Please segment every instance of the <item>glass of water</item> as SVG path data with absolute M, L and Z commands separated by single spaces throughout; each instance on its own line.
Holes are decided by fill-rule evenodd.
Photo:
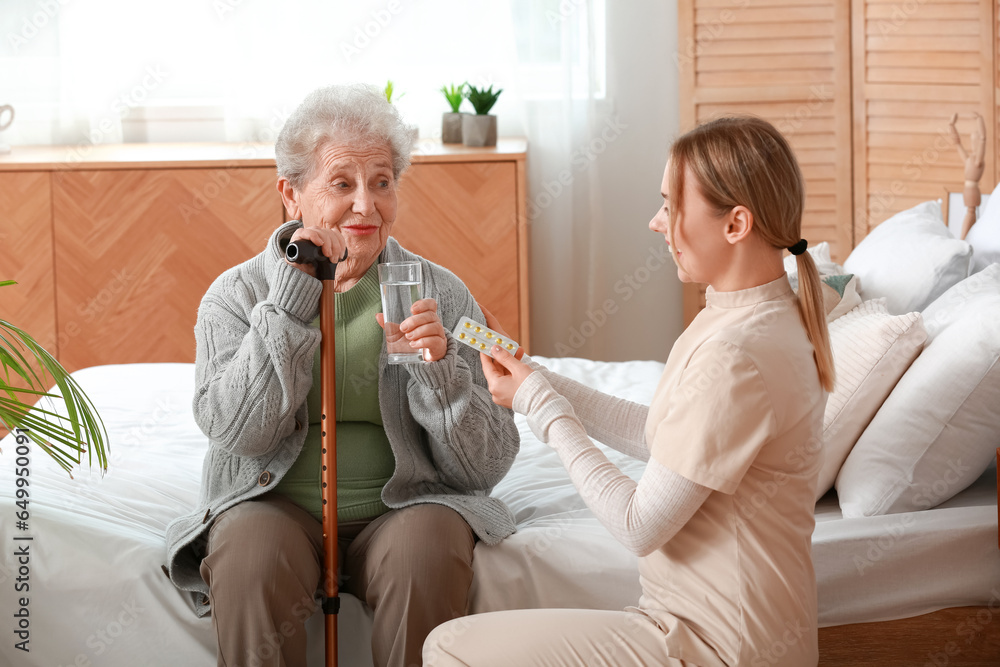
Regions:
M 411 309 L 413 303 L 421 299 L 422 289 L 421 264 L 416 261 L 379 263 L 378 270 L 384 319 L 384 329 L 387 346 L 388 364 L 422 363 L 422 350 L 411 347 L 409 341 L 399 329 L 400 323 L 412 314 Z

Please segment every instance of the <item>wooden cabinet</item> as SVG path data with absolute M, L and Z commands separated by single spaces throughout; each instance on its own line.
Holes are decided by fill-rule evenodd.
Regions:
M 518 243 L 516 223 L 518 216 L 517 201 L 509 193 L 517 190 L 517 165 L 513 162 L 469 162 L 457 163 L 417 164 L 403 177 L 400 189 L 400 209 L 392 234 L 406 248 L 448 268 L 461 277 L 478 301 L 483 302 L 513 335 L 524 344 L 527 339 L 527 312 L 522 315 L 521 308 L 527 305 L 527 297 L 520 297 L 520 289 L 527 284 L 521 273 L 525 268 Z
M 48 174 L 43 172 L 0 172 L 0 280 L 16 280 L 18 284 L 0 288 L 0 317 L 23 329 L 48 350 L 54 351 L 56 343 L 55 277 L 53 269 L 53 239 L 52 208 Z
M 273 229 L 285 219 L 275 183 L 273 148 L 266 145 L 134 145 L 96 147 L 84 161 L 65 162 L 66 149 L 21 147 L 0 160 L 0 279 L 16 279 L 21 285 L 0 289 L 0 315 L 33 333 L 70 371 L 97 364 L 166 361 L 189 362 L 194 360 L 193 328 L 200 299 L 219 273 L 259 253 Z M 400 207 L 393 233 L 405 247 L 453 270 L 523 344 L 528 345 L 527 248 L 524 181 L 525 141 L 504 139 L 496 149 L 469 149 L 422 141 L 400 186 Z
M 57 320 L 59 324 L 58 357 L 67 368 L 76 369 L 102 363 L 194 361 L 193 332 L 199 300 L 219 273 L 258 253 L 282 218 L 282 205 L 275 189 L 273 168 L 220 168 L 70 171 L 52 173 Z

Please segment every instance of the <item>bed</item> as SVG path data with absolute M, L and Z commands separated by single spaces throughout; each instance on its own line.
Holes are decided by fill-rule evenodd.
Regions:
M 84 666 L 125 667 L 176 665 L 207 667 L 215 664 L 215 644 L 209 617 L 199 619 L 160 569 L 165 557 L 164 530 L 169 521 L 195 504 L 207 440 L 194 423 L 190 408 L 194 382 L 193 364 L 129 364 L 86 368 L 74 374 L 102 413 L 112 439 L 110 469 L 105 476 L 80 470 L 73 480 L 40 452 L 30 454 L 30 514 L 27 531 L 16 529 L 13 466 L 0 466 L 0 614 L 7 629 L 21 608 L 13 587 L 19 576 L 28 577 L 29 652 L 19 651 L 8 629 L 0 643 L 0 664 L 28 667 Z M 996 665 L 1000 656 L 1000 553 L 997 548 L 997 491 L 995 465 L 962 493 L 937 508 L 909 514 L 844 520 L 832 492 L 818 501 L 813 545 L 818 581 L 823 665 L 871 664 Z M 553 451 L 533 437 L 522 417 L 517 417 L 523 445 L 511 473 L 494 491 L 515 513 L 518 532 L 496 547 L 476 546 L 472 612 L 528 607 L 586 607 L 616 609 L 635 602 L 639 593 L 635 557 L 617 544 L 584 506 Z M 649 402 L 663 364 L 643 361 L 605 363 L 571 358 L 537 359 L 551 369 L 631 400 Z M 370 665 L 370 614 L 359 601 L 345 594 L 340 621 L 340 665 Z M 308 627 L 311 666 L 322 665 L 321 616 L 313 616 Z M 643 464 L 606 449 L 627 474 L 637 478 Z M 30 556 L 27 575 L 20 575 L 13 548 L 28 544 Z M 0 443 L 4 459 L 11 459 L 16 445 L 11 435 Z M 898 645 L 912 644 L 922 662 L 901 656 Z M 934 629 L 910 636 L 922 618 Z M 889 620 L 906 618 L 901 639 Z
M 956 197 L 924 202 L 883 222 L 855 247 L 843 266 L 833 263 L 826 243 L 808 249 L 829 283 L 824 287 L 838 378 L 828 406 L 823 445 L 834 466 L 822 481 L 812 544 L 819 598 L 821 666 L 1000 665 L 1000 566 L 996 463 L 1000 456 L 1000 384 L 1000 198 L 984 198 L 979 220 L 962 241 L 949 231 L 944 210 L 955 221 L 965 212 Z M 111 438 L 109 473 L 80 470 L 72 480 L 42 452 L 29 454 L 30 490 L 26 526 L 20 529 L 13 464 L 17 447 L 12 434 L 0 443 L 0 615 L 15 632 L 0 642 L 0 665 L 135 667 L 183 664 L 192 667 L 215 665 L 215 642 L 209 618 L 196 618 L 188 597 L 175 589 L 164 572 L 166 524 L 195 506 L 207 440 L 192 420 L 193 364 L 139 363 L 88 367 L 73 373 L 102 414 Z M 537 440 L 518 415 L 521 450 L 509 475 L 493 490 L 515 513 L 517 532 L 497 546 L 476 545 L 470 612 L 549 607 L 620 609 L 638 600 L 637 559 L 614 541 L 577 495 L 555 452 Z M 664 364 L 650 361 L 603 363 L 579 358 L 535 358 L 552 370 L 617 396 L 648 404 Z M 890 505 L 873 503 L 869 478 L 884 478 L 892 450 L 932 431 L 940 431 L 926 447 L 945 447 L 946 467 L 887 473 L 901 492 Z M 360 601 L 345 593 L 340 618 L 340 665 L 370 665 L 371 614 Z M 323 664 L 322 618 L 316 615 L 307 626 L 311 667 Z M 609 458 L 637 480 L 644 465 L 605 447 Z M 794 257 L 785 264 L 794 283 Z

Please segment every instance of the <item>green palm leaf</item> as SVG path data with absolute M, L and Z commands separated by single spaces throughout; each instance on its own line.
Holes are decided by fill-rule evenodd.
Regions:
M 94 405 L 73 377 L 40 345 L 27 333 L 7 321 L 0 319 L 0 425 L 11 431 L 19 428 L 43 451 L 50 456 L 72 477 L 71 468 L 82 463 L 82 454 L 86 453 L 88 465 L 92 467 L 95 454 L 102 473 L 107 470 L 108 435 Z M 59 401 L 65 408 L 65 415 L 52 409 Z M 59 393 L 49 393 L 46 388 L 54 383 Z M 0 287 L 17 283 L 10 281 L 0 281 Z M 38 398 L 38 406 L 25 401 Z

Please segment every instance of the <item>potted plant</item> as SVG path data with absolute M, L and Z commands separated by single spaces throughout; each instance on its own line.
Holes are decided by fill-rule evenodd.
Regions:
M 453 111 L 442 113 L 442 143 L 463 143 L 462 122 L 463 115 L 459 109 L 466 95 L 465 89 L 468 84 L 464 83 L 457 86 L 443 86 L 441 90 Z
M 384 88 L 383 93 L 389 103 L 392 104 L 393 100 L 392 98 L 394 93 L 394 84 L 392 80 L 387 80 L 386 84 Z M 399 94 L 396 99 L 400 99 L 405 94 Z
M 388 80 L 383 90 L 383 93 L 389 103 L 393 104 L 394 85 L 392 80 Z M 419 137 L 419 127 L 416 125 L 406 125 L 410 131 L 412 140 L 415 144 Z M 403 93 L 396 96 L 397 100 L 402 98 L 406 94 Z
M 0 426 L 12 432 L 16 429 L 57 462 L 72 477 L 71 469 L 73 464 L 81 464 L 83 452 L 88 452 L 88 464 L 92 465 L 95 453 L 102 472 L 107 470 L 108 437 L 105 427 L 93 404 L 73 377 L 40 345 L 28 334 L 12 324 L 0 318 Z M 53 410 L 52 402 L 61 402 L 65 407 L 65 415 Z M 59 394 L 48 393 L 45 388 L 53 381 L 58 388 Z M 14 280 L 0 281 L 0 287 L 16 284 Z M 25 397 L 41 400 L 37 406 L 27 401 Z
M 496 116 L 489 114 L 503 89 L 493 92 L 493 85 L 488 88 L 477 88 L 469 84 L 467 96 L 475 111 L 475 115 L 464 114 L 462 132 L 464 146 L 495 146 L 497 139 L 497 127 Z

